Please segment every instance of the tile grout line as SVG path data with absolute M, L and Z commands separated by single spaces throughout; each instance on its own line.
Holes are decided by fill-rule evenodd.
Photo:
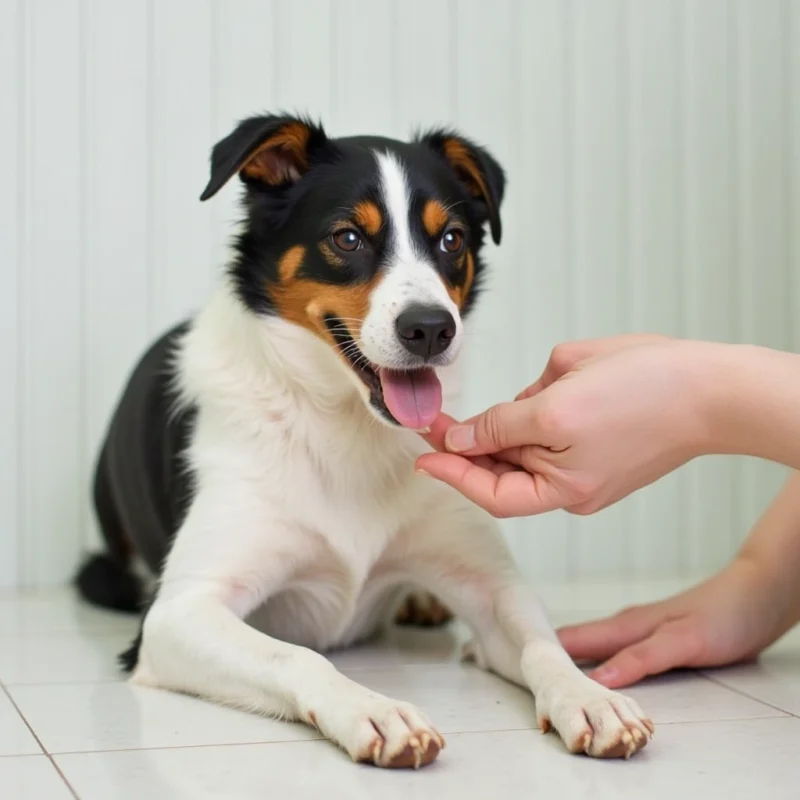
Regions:
M 752 695 L 745 691 L 726 684 L 717 678 L 704 672 L 703 676 L 720 687 L 727 689 L 741 696 L 795 718 L 800 718 L 800 714 L 798 714 Z
M 42 753 L 23 753 L 21 754 L 0 754 L 0 763 L 4 759 L 25 759 L 30 758 L 35 759 L 39 758 L 46 757 L 46 754 Z
M 43 743 L 26 717 L 23 713 L 13 697 L 5 686 L 0 687 L 5 695 L 16 711 L 42 751 L 44 755 L 51 764 L 61 779 L 68 790 L 75 800 L 80 800 L 79 796 L 53 757 L 45 747 Z
M 335 743 L 323 736 L 319 736 L 315 738 L 228 742 L 140 747 L 107 748 L 88 750 L 68 750 L 44 754 L 53 756 L 98 755 L 121 753 L 158 752 L 192 749 L 264 746 L 279 745 L 307 745 L 317 743 L 324 743 L 332 747 L 338 747 Z M 657 723 L 658 728 L 669 726 L 718 724 L 758 722 L 776 720 L 795 719 L 794 715 L 782 714 L 760 717 L 735 717 L 722 719 L 680 720 Z M 540 735 L 545 735 L 537 727 L 515 727 L 480 730 L 449 731 L 443 734 L 447 737 L 506 734 L 531 732 Z M 4 756 L 8 757 L 28 757 L 26 756 Z

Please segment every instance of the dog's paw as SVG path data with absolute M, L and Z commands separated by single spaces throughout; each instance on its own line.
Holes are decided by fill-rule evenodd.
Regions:
M 445 745 L 444 739 L 423 713 L 410 704 L 391 700 L 382 696 L 370 693 L 369 699 L 358 703 L 343 713 L 339 711 L 336 715 L 337 719 L 317 719 L 312 715 L 311 720 L 317 727 L 341 745 L 356 762 L 369 763 L 385 768 L 419 768 L 433 762 Z
M 398 609 L 395 616 L 395 623 L 399 625 L 426 627 L 442 626 L 452 620 L 453 616 L 452 612 L 433 595 L 423 591 L 412 591 L 404 600 Z
M 654 734 L 654 726 L 635 701 L 623 695 L 609 690 L 587 679 L 566 687 L 562 684 L 549 687 L 536 698 L 537 722 L 544 733 L 554 727 L 570 751 L 600 758 L 629 758 L 644 747 Z

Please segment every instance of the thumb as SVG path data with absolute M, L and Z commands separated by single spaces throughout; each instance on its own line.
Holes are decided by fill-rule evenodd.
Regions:
M 596 663 L 609 658 L 625 648 L 650 636 L 664 620 L 664 614 L 658 605 L 629 608 L 609 618 L 559 628 L 558 633 L 561 644 L 573 659 L 582 661 L 589 660 Z
M 529 445 L 543 444 L 541 433 L 537 428 L 537 418 L 538 398 L 534 397 L 524 400 L 496 405 L 464 424 L 454 425 L 448 429 L 445 438 L 445 446 L 448 451 L 471 456 L 494 453 L 511 448 Z
M 625 687 L 637 682 L 650 675 L 656 675 L 678 667 L 690 666 L 696 655 L 696 644 L 697 638 L 689 620 L 683 620 L 668 623 L 660 627 L 649 637 L 619 652 L 588 675 L 608 688 L 615 689 Z

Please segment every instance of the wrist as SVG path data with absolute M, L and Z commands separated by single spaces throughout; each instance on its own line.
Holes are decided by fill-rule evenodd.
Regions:
M 744 576 L 754 605 L 761 603 L 768 606 L 769 615 L 772 619 L 770 627 L 780 629 L 773 631 L 776 638 L 792 627 L 800 621 L 800 585 L 797 580 L 797 574 L 773 554 L 768 551 L 761 552 L 758 548 L 745 546 L 721 572 L 722 578 Z
M 670 345 L 675 362 L 678 378 L 675 389 L 681 396 L 682 402 L 677 403 L 681 416 L 685 421 L 680 431 L 682 440 L 690 458 L 729 451 L 725 448 L 726 431 L 731 425 L 722 422 L 721 417 L 729 417 L 731 398 L 738 397 L 737 372 L 728 367 L 729 355 L 727 351 L 730 345 L 688 340 L 674 340 Z
M 800 356 L 751 345 L 738 345 L 685 341 L 683 353 L 697 421 L 695 447 L 696 454 L 735 454 L 759 457 L 797 468 L 800 464 L 800 415 L 796 412 L 800 404 Z

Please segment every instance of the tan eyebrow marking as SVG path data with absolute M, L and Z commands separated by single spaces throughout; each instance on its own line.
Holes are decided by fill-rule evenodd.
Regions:
M 383 225 L 383 216 L 377 204 L 369 200 L 365 200 L 358 203 L 354 209 L 354 220 L 368 235 L 373 236 L 377 234 Z
M 422 218 L 423 225 L 429 236 L 434 237 L 442 231 L 448 220 L 447 210 L 439 201 L 431 199 L 427 201 L 423 209 Z

